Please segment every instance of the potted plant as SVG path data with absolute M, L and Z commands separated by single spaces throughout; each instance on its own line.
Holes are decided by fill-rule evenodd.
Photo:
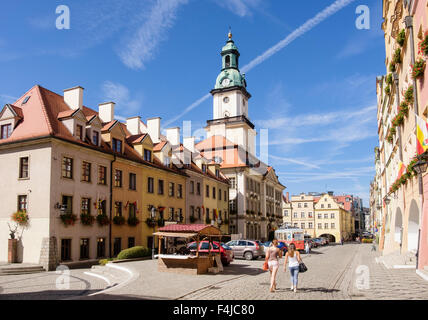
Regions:
M 389 86 L 390 85 L 394 82 L 393 81 L 392 73 L 389 73 L 386 78 L 386 82 Z
M 399 109 L 402 114 L 403 112 L 403 115 L 407 117 L 408 115 L 409 107 L 407 102 L 403 101 L 402 103 L 401 101 L 400 107 Z
M 395 72 L 396 70 L 395 64 L 391 62 L 389 65 L 389 71 L 391 72 Z
M 26 210 L 19 210 L 15 212 L 14 212 L 11 217 L 12 221 L 16 222 L 17 224 L 21 226 L 25 226 L 27 225 L 29 221 L 29 217 Z
M 192 215 L 189 217 L 190 222 L 192 223 L 196 222 L 197 219 Z
M 113 218 L 113 223 L 116 225 L 124 225 L 126 221 L 125 222 L 125 217 L 118 215 L 114 217 Z
M 404 94 L 405 102 L 408 102 L 406 103 L 411 104 L 413 101 L 413 85 L 409 86 L 409 87 Z
M 77 216 L 72 213 L 62 213 L 64 214 L 60 214 L 60 218 L 62 222 L 65 226 L 74 225 L 77 219 Z
M 415 64 L 411 66 L 412 68 L 412 76 L 415 80 L 416 79 L 423 77 L 426 65 L 426 64 L 425 60 L 421 59 L 418 59 L 415 63 Z
M 402 47 L 404 45 L 405 39 L 405 29 L 401 29 L 401 30 L 398 34 L 396 40 L 398 44 Z
M 401 57 L 401 49 L 399 48 L 397 48 L 394 53 L 392 62 L 395 64 L 400 64 L 402 62 Z
M 110 220 L 106 214 L 98 214 L 96 218 L 97 222 L 98 222 L 99 226 L 104 226 L 110 224 Z
M 80 217 L 81 222 L 83 225 L 90 226 L 94 224 L 95 218 L 90 214 L 81 214 Z
M 428 56 L 428 31 L 426 31 L 424 35 L 424 38 L 419 42 L 418 47 L 419 45 L 419 51 L 417 52 L 421 55 Z
M 156 226 L 157 222 L 153 219 L 151 218 L 147 218 L 145 222 L 147 225 L 147 226 L 152 228 Z
M 384 90 L 386 95 L 389 95 L 391 91 L 390 87 L 388 84 L 385 88 L 385 90 Z
M 127 221 L 128 223 L 128 225 L 133 226 L 137 226 L 140 222 L 138 218 L 133 216 L 129 217 Z

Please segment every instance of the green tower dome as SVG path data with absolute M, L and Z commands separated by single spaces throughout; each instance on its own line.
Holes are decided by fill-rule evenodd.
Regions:
M 245 76 L 240 73 L 239 68 L 239 58 L 240 54 L 237 47 L 232 39 L 232 35 L 229 31 L 229 39 L 226 44 L 222 49 L 221 53 L 222 59 L 222 69 L 216 80 L 215 89 L 220 89 L 239 86 L 240 87 L 246 88 Z

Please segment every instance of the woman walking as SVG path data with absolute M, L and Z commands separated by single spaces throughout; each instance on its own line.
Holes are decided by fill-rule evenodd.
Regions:
M 276 277 L 279 266 L 279 260 L 282 256 L 282 252 L 278 247 L 277 249 L 278 241 L 274 239 L 271 244 L 271 245 L 268 249 L 266 255 L 266 260 L 268 261 L 268 265 L 270 273 L 270 292 L 275 292 L 276 288 Z
M 290 243 L 288 250 L 285 257 L 284 267 L 284 271 L 286 271 L 286 269 L 287 261 L 289 267 L 291 278 L 291 290 L 295 292 L 297 292 L 298 279 L 299 269 L 299 263 L 302 262 L 299 251 L 297 251 L 294 243 Z

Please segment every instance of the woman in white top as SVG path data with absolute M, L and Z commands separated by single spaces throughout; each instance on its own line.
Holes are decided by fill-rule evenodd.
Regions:
M 299 269 L 299 263 L 302 262 L 299 251 L 297 251 L 294 243 L 291 243 L 288 248 L 288 250 L 285 257 L 284 267 L 284 271 L 286 271 L 286 266 L 288 261 L 288 263 L 291 277 L 291 289 L 295 292 L 297 292 L 298 277 Z
M 276 288 L 276 276 L 279 266 L 279 260 L 282 256 L 282 252 L 278 247 L 277 249 L 278 242 L 276 239 L 272 241 L 271 245 L 268 249 L 266 255 L 266 259 L 268 262 L 269 269 L 270 273 L 270 292 L 275 292 Z

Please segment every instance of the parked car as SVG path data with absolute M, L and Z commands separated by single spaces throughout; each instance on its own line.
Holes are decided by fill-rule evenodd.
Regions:
M 224 243 L 212 242 L 211 248 L 211 252 L 216 253 L 220 252 L 222 264 L 225 266 L 227 266 L 232 262 L 234 258 L 234 254 L 232 248 L 231 248 L 225 244 Z M 209 241 L 204 240 L 206 241 L 200 241 L 199 246 L 199 253 L 202 254 L 208 254 L 209 250 Z M 190 252 L 194 254 L 196 253 L 197 249 L 197 243 L 195 242 L 190 242 L 187 247 Z
M 320 237 L 320 238 L 323 242 L 323 245 L 328 245 L 329 243 L 328 239 L 324 237 Z
M 284 243 L 280 241 L 277 247 L 277 248 L 281 249 L 283 253 L 284 256 L 287 251 L 288 251 L 287 245 Z M 264 247 L 264 251 L 266 254 L 267 249 L 271 246 L 272 241 L 267 241 L 262 244 Z
M 321 243 L 317 242 L 315 238 L 312 238 L 310 239 L 312 248 L 316 248 L 320 246 L 320 244 Z
M 314 241 L 319 245 L 317 246 L 322 246 L 326 244 L 325 240 L 324 240 L 321 238 L 314 238 Z
M 226 243 L 226 245 L 232 248 L 235 257 L 242 257 L 246 259 L 246 260 L 250 260 L 257 259 L 257 258 L 265 256 L 264 246 L 259 244 L 259 242 L 252 240 L 233 240 Z

